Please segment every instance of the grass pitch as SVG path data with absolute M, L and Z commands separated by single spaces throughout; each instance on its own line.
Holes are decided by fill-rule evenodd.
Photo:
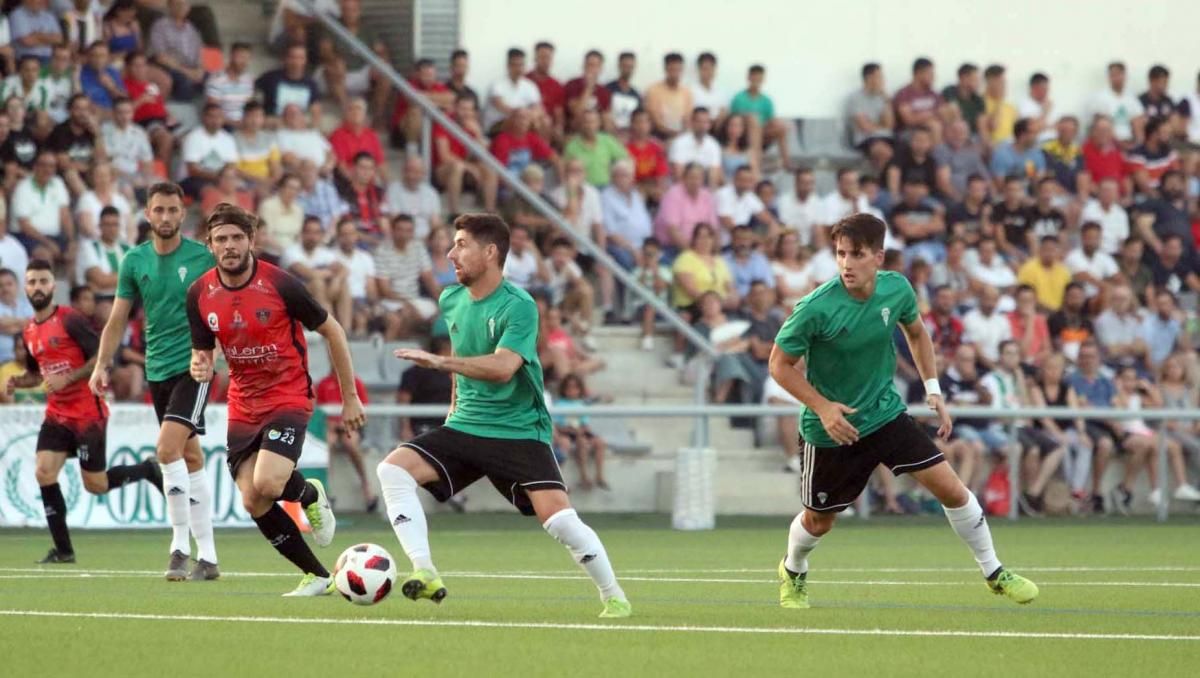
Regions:
M 601 607 L 593 588 L 564 551 L 531 520 L 507 515 L 438 515 L 430 517 L 433 551 L 451 594 L 444 604 L 412 603 L 396 593 L 375 607 L 356 607 L 338 598 L 282 599 L 300 577 L 253 529 L 217 531 L 223 579 L 208 583 L 167 583 L 162 577 L 168 532 L 74 532 L 79 564 L 42 568 L 32 564 L 50 545 L 42 530 L 0 530 L 0 676 L 338 676 L 366 670 L 400 676 L 639 676 L 896 675 L 948 676 L 1187 675 L 1200 662 L 1200 520 L 1188 515 L 1164 526 L 1140 521 L 992 521 L 999 552 L 1007 565 L 1040 583 L 1041 597 L 1031 606 L 1020 607 L 987 592 L 968 552 L 942 519 L 880 518 L 866 524 L 848 519 L 826 538 L 811 560 L 811 611 L 779 609 L 774 571 L 785 546 L 788 519 L 727 519 L 713 533 L 672 532 L 663 516 L 592 517 L 634 606 L 635 618 L 610 622 L 595 618 Z M 329 566 L 343 548 L 365 540 L 383 545 L 407 572 L 407 561 L 384 521 L 343 515 L 334 546 L 317 552 Z

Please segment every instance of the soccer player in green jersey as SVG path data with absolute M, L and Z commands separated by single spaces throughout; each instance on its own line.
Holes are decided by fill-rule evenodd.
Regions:
M 895 473 L 909 473 L 939 500 L 953 529 L 971 549 L 991 591 L 1023 604 L 1031 602 L 1039 594 L 1036 584 L 1004 568 L 994 550 L 991 534 L 981 507 L 928 436 L 906 412 L 906 405 L 892 384 L 896 365 L 893 337 L 895 326 L 900 325 L 925 386 L 928 405 L 936 412 L 940 425 L 936 435 L 946 440 L 953 427 L 938 385 L 933 344 L 918 312 L 915 293 L 907 280 L 898 273 L 883 270 L 885 223 L 862 212 L 838 221 L 831 230 L 839 275 L 800 300 L 778 334 L 769 361 L 770 376 L 802 403 L 801 431 L 802 445 L 801 500 L 805 508 L 791 523 L 786 557 L 779 565 L 781 605 L 786 608 L 808 608 L 808 556 L 834 524 L 837 514 L 856 501 L 877 464 L 885 464 Z
M 550 447 L 552 423 L 543 398 L 542 370 L 537 353 L 538 313 L 534 300 L 523 290 L 503 278 L 502 270 L 509 246 L 509 227 L 499 216 L 469 213 L 456 218 L 454 244 L 448 255 L 460 284 L 445 288 L 438 302 L 449 331 L 453 355 L 444 356 L 413 349 L 397 349 L 396 356 L 422 366 L 453 373 L 451 410 L 444 424 L 400 445 L 376 468 L 391 524 L 415 570 L 402 584 L 403 595 L 415 601 L 423 597 L 439 603 L 447 593 L 432 561 L 426 520 L 416 488 L 421 485 L 442 502 L 484 476 L 525 515 L 536 515 L 548 533 L 564 545 L 597 586 L 604 606 L 601 618 L 629 617 L 632 609 L 616 579 L 604 547 L 596 533 L 582 521 L 571 506 L 558 464 Z
M 93 392 L 102 396 L 108 385 L 108 369 L 125 333 L 134 300 L 140 300 L 144 308 L 146 350 L 145 371 L 160 429 L 156 452 L 162 468 L 168 518 L 173 530 L 166 578 L 171 581 L 217 579 L 219 574 L 212 524 L 212 500 L 198 436 L 204 433 L 204 411 L 209 385 L 195 382 L 190 375 L 191 343 L 186 307 L 187 291 L 191 283 L 216 265 L 206 245 L 181 237 L 180 228 L 185 215 L 182 189 L 176 184 L 164 182 L 149 187 L 145 216 L 151 225 L 151 239 L 129 251 L 119 265 L 117 290 L 110 315 L 102 332 L 98 356 L 89 383 Z M 189 525 L 197 545 L 197 562 L 189 575 L 187 568 L 191 552 Z

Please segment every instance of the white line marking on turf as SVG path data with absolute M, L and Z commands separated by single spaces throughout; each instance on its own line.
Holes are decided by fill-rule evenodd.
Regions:
M 589 631 L 618 631 L 698 633 L 758 634 L 979 638 L 989 639 L 1004 638 L 1074 640 L 1200 641 L 1199 635 L 1089 633 L 1014 631 L 967 631 L 943 630 L 806 628 L 802 627 L 754 627 L 576 623 L 524 622 L 498 622 L 474 620 L 429 620 L 354 618 L 325 618 L 195 615 L 173 615 L 109 612 L 83 612 L 0 609 L 0 616 L 132 620 L 300 624 L 332 624 L 423 627 L 452 627 Z
M 1200 566 L 1018 566 L 1012 568 L 1025 572 L 1200 572 Z M 821 568 L 821 572 L 838 573 L 955 573 L 974 572 L 975 568 L 957 567 L 848 568 L 833 567 Z M 626 569 L 622 568 L 621 572 L 639 574 L 708 574 L 759 573 L 775 573 L 776 569 L 768 568 L 679 569 L 665 568 L 641 569 Z M 514 573 L 537 574 L 542 572 L 522 570 Z

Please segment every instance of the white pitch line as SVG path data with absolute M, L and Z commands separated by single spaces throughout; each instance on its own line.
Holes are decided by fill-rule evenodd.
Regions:
M 423 620 L 356 618 L 325 618 L 199 615 L 174 615 L 109 612 L 83 612 L 0 609 L 0 616 L 127 620 L 297 624 L 429 627 L 451 627 L 585 631 L 805 635 L 972 638 L 992 639 L 1003 638 L 1033 639 L 1188 642 L 1200 641 L 1197 635 L 1042 632 L 994 630 L 984 631 L 885 629 L 879 628 L 869 629 L 707 626 L 670 625 L 527 622 L 499 622 L 476 620 Z
M 1024 572 L 1042 572 L 1047 573 L 1064 572 L 1200 572 L 1200 566 L 1028 566 L 1014 565 L 1012 569 Z M 976 568 L 956 567 L 930 567 L 860 568 L 822 567 L 819 571 L 831 573 L 961 573 L 974 572 Z M 634 568 L 630 569 L 622 568 L 621 572 L 639 574 L 722 574 L 751 573 L 776 573 L 775 568 L 735 568 L 701 569 L 658 568 L 644 569 Z M 514 572 L 525 574 L 538 574 L 543 572 L 529 570 Z

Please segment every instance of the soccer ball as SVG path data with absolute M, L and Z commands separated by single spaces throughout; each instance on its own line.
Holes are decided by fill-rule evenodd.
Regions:
M 396 575 L 395 561 L 386 550 L 375 544 L 363 543 L 348 548 L 339 556 L 334 569 L 335 588 L 346 600 L 359 605 L 372 605 L 385 599 L 392 590 Z

